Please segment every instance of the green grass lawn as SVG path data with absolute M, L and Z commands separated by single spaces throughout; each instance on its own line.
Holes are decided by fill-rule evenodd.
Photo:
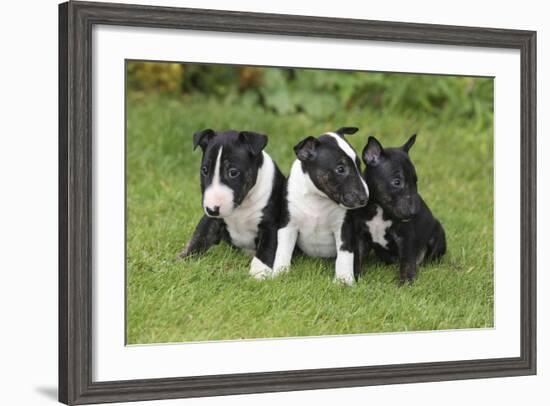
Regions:
M 129 93 L 127 115 L 127 344 L 272 337 L 493 327 L 493 128 L 482 129 L 467 120 L 452 120 L 452 114 L 408 114 L 363 110 L 342 111 L 329 120 L 319 121 L 302 114 L 280 116 L 253 105 L 221 102 L 192 95 L 182 99 Z M 448 253 L 440 264 L 420 266 L 416 284 L 397 287 L 398 265 L 385 266 L 371 256 L 367 259 L 362 277 L 353 288 L 332 283 L 335 261 L 296 257 L 290 272 L 274 280 L 257 281 L 248 276 L 250 257 L 221 243 L 200 257 L 177 261 L 173 259 L 189 238 L 202 214 L 199 181 L 200 151 L 192 152 L 192 133 L 203 128 L 255 130 L 269 135 L 268 151 L 286 175 L 294 158 L 292 147 L 306 135 L 316 135 L 343 126 L 358 126 L 360 131 L 347 139 L 360 151 L 372 133 L 386 146 L 402 145 L 413 132 L 418 132 L 417 142 L 410 152 L 419 176 L 419 191 L 447 232 Z

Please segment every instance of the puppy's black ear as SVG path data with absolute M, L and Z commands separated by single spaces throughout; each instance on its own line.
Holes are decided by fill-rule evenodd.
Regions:
M 367 144 L 363 150 L 362 155 L 364 161 L 367 166 L 374 166 L 378 165 L 382 157 L 384 151 L 382 146 L 378 140 L 374 136 L 369 136 Z
M 314 159 L 317 153 L 316 149 L 319 144 L 319 142 L 315 137 L 309 136 L 298 143 L 294 148 L 295 153 L 297 157 L 300 161 L 305 161 Z
M 413 145 L 414 145 L 416 138 L 416 134 L 417 133 L 413 134 L 405 144 L 401 147 L 402 149 L 403 150 L 408 153 L 408 152 Z
M 193 150 L 195 150 L 197 146 L 200 146 L 202 149 L 204 151 L 210 140 L 214 137 L 215 133 L 215 131 L 211 129 L 204 129 L 206 130 L 199 131 L 194 134 L 193 139 Z
M 337 130 L 336 129 L 336 133 L 341 136 L 355 134 L 359 129 L 355 127 L 343 127 Z
M 253 155 L 259 155 L 265 147 L 267 145 L 268 139 L 266 135 L 253 132 L 245 131 L 239 132 L 239 139 Z

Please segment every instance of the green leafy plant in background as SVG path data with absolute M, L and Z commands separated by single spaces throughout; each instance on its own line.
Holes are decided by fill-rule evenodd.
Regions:
M 150 62 L 128 62 L 128 84 L 131 91 L 170 93 L 192 97 L 214 97 L 227 104 L 242 103 L 246 105 L 255 105 L 279 115 L 304 115 L 314 119 L 330 120 L 341 110 L 375 109 L 383 113 L 390 111 L 407 115 L 445 115 L 444 119 L 460 117 L 471 120 L 474 128 L 477 132 L 491 124 L 493 117 L 493 81 L 487 78 L 461 77 L 440 75 L 394 74 L 366 72 L 283 68 L 239 67 L 220 65 L 156 63 Z
M 135 91 L 169 93 L 175 93 L 181 91 L 184 75 L 184 65 L 176 63 L 163 63 L 141 62 L 132 61 L 127 63 L 127 84 L 129 88 Z

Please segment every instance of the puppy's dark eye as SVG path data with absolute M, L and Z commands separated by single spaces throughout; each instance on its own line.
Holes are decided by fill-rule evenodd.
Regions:
M 202 174 L 206 176 L 208 173 L 208 167 L 206 166 L 202 166 L 201 171 Z
M 335 172 L 338 174 L 344 174 L 346 172 L 346 168 L 344 166 L 340 165 L 335 168 Z
M 392 181 L 392 185 L 397 187 L 401 186 L 402 183 L 400 179 L 398 178 L 397 178 Z
M 239 176 L 240 175 L 240 171 L 234 168 L 230 168 L 228 172 L 228 176 L 231 178 L 235 178 Z

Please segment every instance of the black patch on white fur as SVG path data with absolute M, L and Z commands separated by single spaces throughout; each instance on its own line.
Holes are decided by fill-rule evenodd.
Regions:
M 337 203 L 351 208 L 365 205 L 368 199 L 357 165 L 338 145 L 337 141 L 331 135 L 323 135 L 318 138 L 308 137 L 303 140 L 294 147 L 296 155 L 301 162 L 301 166 L 304 173 L 307 174 L 316 187 L 324 193 L 332 200 Z
M 256 253 L 256 257 L 271 268 L 274 262 L 277 249 L 277 232 L 280 226 L 283 217 L 288 215 L 288 211 L 286 203 L 286 178 L 275 164 L 275 175 L 273 179 L 273 185 L 271 197 L 263 210 L 263 214 L 262 219 L 258 226 L 259 231 L 255 243 L 257 249 Z
M 207 135 L 206 145 L 204 145 L 205 135 L 200 139 L 199 144 L 203 150 L 203 156 L 201 164 L 200 180 L 201 182 L 201 192 L 203 193 L 212 182 L 215 175 L 215 168 L 219 150 L 223 146 L 220 165 L 220 182 L 233 190 L 234 204 L 235 207 L 239 206 L 252 187 L 254 186 L 259 169 L 263 163 L 263 157 L 262 150 L 268 141 L 265 135 L 249 132 L 225 131 Z M 241 173 L 237 178 L 233 178 L 229 177 L 229 171 L 236 169 Z M 202 168 L 206 168 L 206 173 L 203 173 Z
M 339 247 L 341 251 L 345 251 L 350 252 L 354 254 L 354 267 L 353 271 L 356 281 L 361 271 L 361 260 L 362 256 L 358 246 L 359 240 L 357 239 L 356 232 L 355 219 L 354 212 L 357 210 L 348 210 L 345 217 L 341 227 L 341 237 L 342 243 L 340 247 Z

